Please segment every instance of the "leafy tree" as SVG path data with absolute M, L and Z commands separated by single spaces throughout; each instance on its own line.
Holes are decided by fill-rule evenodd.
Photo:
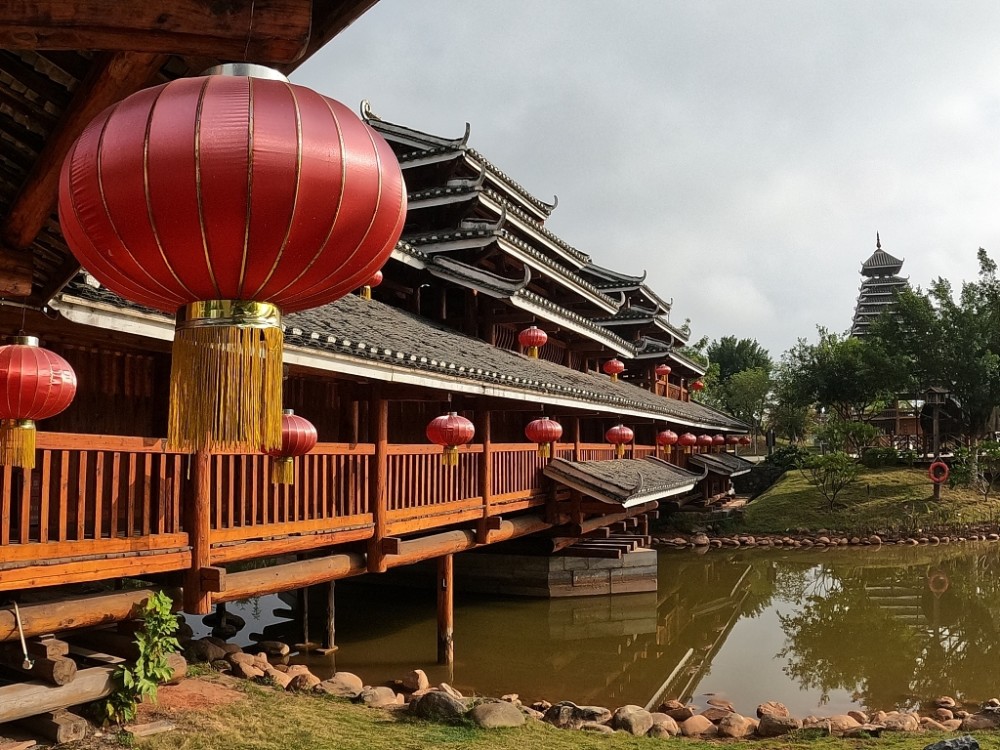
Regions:
M 979 443 L 977 450 L 978 454 L 974 462 L 970 449 L 960 448 L 955 451 L 949 478 L 949 485 L 964 484 L 971 486 L 983 495 L 983 499 L 988 502 L 1000 479 L 1000 442 L 991 440 Z
M 980 439 L 992 430 L 995 410 L 1000 403 L 1000 280 L 997 276 L 997 265 L 981 247 L 977 254 L 980 269 L 978 280 L 963 283 L 959 294 L 955 296 L 951 283 L 941 277 L 933 282 L 927 291 L 907 290 L 901 292 L 893 315 L 885 315 L 872 326 L 872 333 L 882 346 L 904 363 L 917 391 L 932 385 L 945 385 L 961 408 L 961 417 L 968 431 L 973 465 L 977 461 L 979 452 L 976 447 Z
M 778 375 L 783 403 L 791 407 L 801 407 L 813 404 L 831 411 L 845 421 L 869 421 L 885 404 L 893 399 L 908 382 L 906 358 L 886 348 L 880 340 L 848 337 L 834 333 L 819 327 L 819 341 L 813 344 L 801 339 L 784 355 Z
M 768 398 L 771 391 L 771 379 L 769 369 L 764 367 L 754 367 L 733 373 L 728 379 L 723 381 L 719 389 L 721 405 L 724 410 L 751 426 L 754 433 L 759 431 L 763 423 L 768 404 Z
M 857 479 L 859 472 L 859 466 L 851 456 L 841 451 L 837 451 L 828 454 L 810 456 L 801 463 L 800 470 L 807 481 L 818 489 L 827 500 L 829 510 L 833 512 L 838 494 Z
M 708 345 L 706 351 L 709 361 L 719 364 L 719 377 L 722 382 L 726 382 L 735 374 L 754 369 L 762 369 L 770 371 L 772 367 L 772 363 L 769 353 L 754 339 L 746 338 L 738 339 L 734 336 L 725 336 Z
M 835 414 L 829 418 L 820 430 L 818 434 L 819 439 L 836 451 L 843 451 L 860 455 L 868 447 L 874 444 L 879 435 L 879 430 L 872 425 L 862 422 L 846 421 Z

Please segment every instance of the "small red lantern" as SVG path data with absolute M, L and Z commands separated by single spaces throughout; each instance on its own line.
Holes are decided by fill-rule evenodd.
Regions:
M 683 450 L 686 454 L 691 452 L 691 448 L 697 444 L 698 440 L 694 434 L 688 432 L 680 435 L 678 439 L 678 444 L 682 446 Z
M 709 447 L 713 446 L 713 439 L 711 435 L 707 434 L 702 434 L 697 437 L 697 445 L 702 448 Z
M 664 378 L 668 377 L 672 373 L 672 368 L 668 365 L 664 364 L 660 364 L 656 366 L 655 371 L 657 378 Z
M 255 65 L 227 66 L 211 71 L 223 74 L 179 79 L 137 92 L 105 109 L 82 131 L 63 161 L 59 189 L 59 219 L 67 245 L 86 270 L 114 292 L 134 302 L 175 315 L 167 441 L 171 451 L 224 450 L 246 452 L 281 447 L 282 314 L 322 306 L 363 285 L 389 258 L 406 218 L 406 191 L 397 159 L 384 139 L 342 104 L 289 81 L 275 71 Z
M 521 331 L 518 336 L 519 343 L 522 348 L 529 357 L 534 358 L 538 358 L 539 349 L 546 344 L 548 338 L 546 332 L 535 325 Z
M 740 445 L 747 446 L 751 444 L 751 440 L 749 436 L 744 435 L 739 438 Z
M 292 409 L 284 409 L 282 416 L 282 445 L 280 449 L 267 451 L 267 455 L 275 458 L 272 464 L 271 479 L 272 484 L 290 485 L 294 483 L 294 457 L 308 454 L 316 445 L 318 438 L 315 426 L 303 417 L 294 414 Z
M 656 436 L 656 443 L 665 449 L 665 454 L 669 454 L 670 449 L 678 442 L 679 436 L 674 432 L 670 430 L 664 430 L 658 432 Z
M 384 278 L 382 270 L 377 270 L 375 273 L 362 288 L 361 297 L 367 300 L 371 300 L 371 289 L 377 287 L 382 283 Z
M 625 367 L 624 363 L 616 358 L 608 360 L 603 364 L 603 368 L 604 373 L 609 375 L 612 381 L 618 381 L 618 375 L 624 371 Z
M 542 417 L 529 423 L 525 429 L 525 434 L 528 439 L 538 445 L 538 456 L 542 458 L 550 458 L 552 445 L 560 439 L 563 432 L 562 426 L 557 422 L 546 417 Z
M 625 446 L 634 440 L 634 432 L 623 424 L 619 424 L 610 428 L 606 433 L 606 440 L 615 446 L 616 458 L 622 459 L 625 453 Z
M 725 436 L 721 434 L 717 434 L 712 437 L 712 442 L 714 447 L 719 448 L 725 447 L 726 440 Z
M 726 437 L 726 441 L 728 445 L 735 446 L 740 443 L 740 436 L 733 434 L 731 434 Z
M 39 346 L 38 338 L 31 336 L 16 336 L 11 344 L 0 346 L 0 395 L 0 464 L 31 469 L 35 467 L 36 420 L 54 416 L 68 407 L 75 396 L 77 385 L 76 375 L 71 366 L 60 356 Z
M 705 387 L 704 382 L 700 380 L 696 380 L 689 385 L 690 389 L 697 392 L 702 391 Z
M 442 464 L 448 466 L 458 466 L 458 446 L 466 444 L 472 440 L 475 434 L 475 429 L 472 422 L 454 412 L 449 412 L 448 414 L 437 417 L 429 423 L 426 429 L 427 438 L 432 442 L 444 447 L 442 458 Z

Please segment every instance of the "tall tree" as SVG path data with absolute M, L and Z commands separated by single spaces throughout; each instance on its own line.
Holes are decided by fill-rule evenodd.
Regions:
M 885 315 L 872 326 L 871 333 L 886 350 L 906 363 L 915 391 L 931 385 L 946 386 L 961 408 L 962 418 L 973 446 L 985 435 L 994 429 L 994 414 L 1000 403 L 1000 280 L 997 275 L 997 265 L 981 247 L 977 254 L 980 269 L 977 281 L 963 282 L 960 293 L 956 296 L 950 281 L 940 278 L 933 282 L 927 291 L 907 290 L 900 293 L 894 315 Z
M 738 339 L 734 336 L 724 336 L 708 345 L 706 353 L 710 361 L 719 365 L 719 379 L 724 382 L 737 373 L 759 368 L 771 371 L 772 363 L 769 353 L 754 339 L 746 338 Z

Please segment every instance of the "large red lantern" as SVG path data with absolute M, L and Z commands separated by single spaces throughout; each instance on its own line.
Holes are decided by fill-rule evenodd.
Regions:
M 704 382 L 700 380 L 696 380 L 690 384 L 689 389 L 698 392 L 705 388 Z
M 713 444 L 713 439 L 711 435 L 707 434 L 702 434 L 697 437 L 697 444 L 700 448 L 711 447 Z
M 38 338 L 31 336 L 16 336 L 11 344 L 0 346 L 0 443 L 0 464 L 34 469 L 36 440 L 35 421 L 54 416 L 68 407 L 75 396 L 77 385 L 76 375 L 71 366 L 60 356 L 39 346 Z
M 679 441 L 679 436 L 674 432 L 670 430 L 664 430 L 658 432 L 656 436 L 656 443 L 665 449 L 664 453 L 669 454 L 670 449 Z
M 281 446 L 282 313 L 328 304 L 365 283 L 387 260 L 400 234 L 406 214 L 406 192 L 398 162 L 385 140 L 343 105 L 258 66 L 224 66 L 244 74 L 181 79 L 138 92 L 102 112 L 81 134 L 64 160 L 59 187 L 59 217 L 67 244 L 83 266 L 110 290 L 137 303 L 176 314 L 167 445 L 174 450 L 222 449 L 249 452 Z
M 678 444 L 681 445 L 686 454 L 691 452 L 691 448 L 697 444 L 698 440 L 694 434 L 688 432 L 680 435 L 678 439 Z
M 733 434 L 731 434 L 726 437 L 726 441 L 728 445 L 735 446 L 740 443 L 740 436 Z
M 282 416 L 282 444 L 280 449 L 266 452 L 275 459 L 272 464 L 271 479 L 272 483 L 289 485 L 294 483 L 294 458 L 308 454 L 316 445 L 318 438 L 315 426 L 303 417 L 294 414 L 293 410 L 285 409 Z
M 562 426 L 557 422 L 545 416 L 530 422 L 525 429 L 527 439 L 537 444 L 539 457 L 550 458 L 552 445 L 556 443 L 561 438 L 563 431 Z
M 376 287 L 380 286 L 384 279 L 383 271 L 377 270 L 362 288 L 361 297 L 367 300 L 371 300 L 371 290 Z
M 715 448 L 724 448 L 726 441 L 725 436 L 721 434 L 717 434 L 712 437 L 712 443 Z
M 610 428 L 606 433 L 606 441 L 615 446 L 616 457 L 620 459 L 625 455 L 625 446 L 634 440 L 634 431 L 621 423 Z
M 751 444 L 751 440 L 749 436 L 745 435 L 744 435 L 739 438 L 740 445 L 747 446 Z
M 458 462 L 458 447 L 471 441 L 476 433 L 472 422 L 454 412 L 449 412 L 448 414 L 437 417 L 429 423 L 426 429 L 427 438 L 432 442 L 444 447 L 442 458 L 442 463 L 447 466 L 456 466 Z
M 616 358 L 614 358 L 603 363 L 603 368 L 604 373 L 609 375 L 612 381 L 618 381 L 618 375 L 624 371 L 625 367 L 624 363 Z
M 669 365 L 663 364 L 658 364 L 655 368 L 655 373 L 658 378 L 665 378 L 669 376 L 673 369 Z
M 518 336 L 519 345 L 523 348 L 528 357 L 537 358 L 539 353 L 539 349 L 545 345 L 548 337 L 545 331 L 536 326 L 532 326 L 521 331 Z

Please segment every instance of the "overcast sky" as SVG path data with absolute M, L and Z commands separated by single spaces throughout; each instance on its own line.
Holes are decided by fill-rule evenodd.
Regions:
M 656 0 L 609 3 L 605 0 L 382 0 L 300 69 L 292 78 L 356 108 L 363 97 L 383 119 L 454 138 L 472 123 L 471 145 L 543 200 L 558 194 L 560 204 L 546 225 L 601 264 L 634 274 L 645 269 L 652 287 L 674 303 L 672 322 L 691 318 L 693 335 L 754 337 L 777 357 L 799 337 L 814 339 L 817 324 L 839 331 L 849 328 L 859 282 L 859 263 L 873 251 L 878 230 L 885 250 L 906 260 L 903 273 L 920 286 L 940 275 L 956 281 L 976 275 L 975 251 L 980 245 L 1000 256 L 1000 2 L 965 2 Z

